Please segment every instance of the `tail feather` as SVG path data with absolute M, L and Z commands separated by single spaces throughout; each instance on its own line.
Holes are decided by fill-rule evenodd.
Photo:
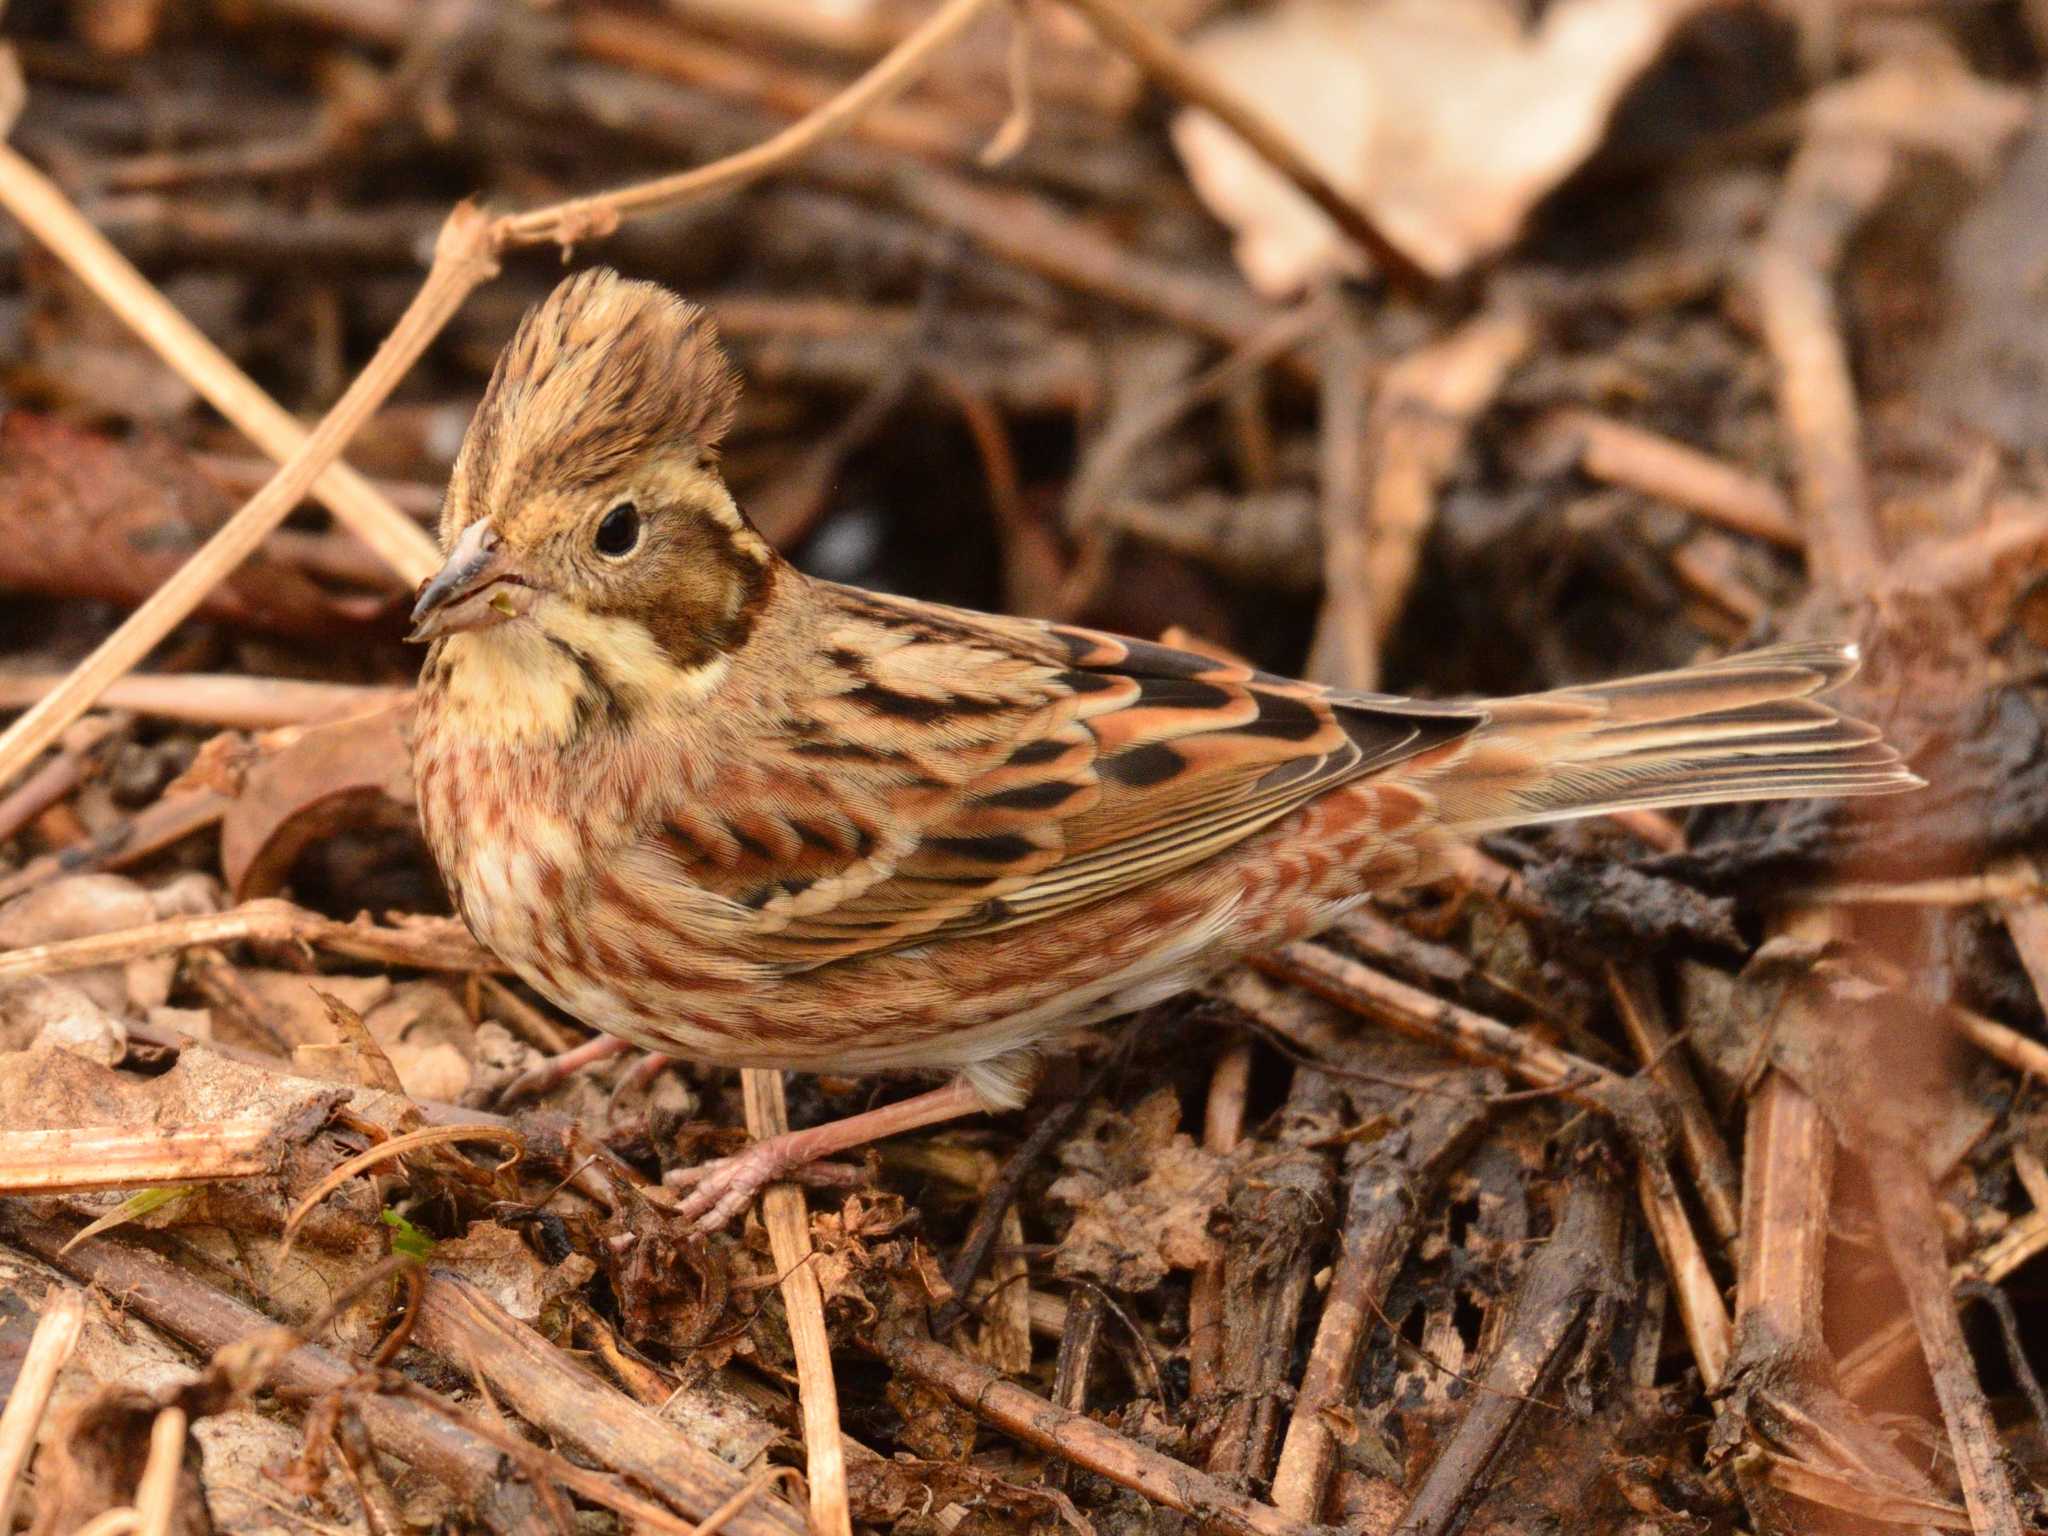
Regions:
M 1816 697 L 1853 676 L 1858 659 L 1855 647 L 1799 643 L 1768 648 L 1697 667 L 1496 702 L 1486 724 L 1466 739 L 1466 750 L 1429 775 L 1445 822 L 1467 832 L 1595 815 L 1626 808 L 1666 808 L 1731 801 L 1894 793 L 1921 785 L 1873 725 L 1838 713 Z

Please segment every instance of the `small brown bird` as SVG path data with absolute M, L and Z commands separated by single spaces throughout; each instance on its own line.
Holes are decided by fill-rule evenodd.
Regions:
M 1241 956 L 1316 932 L 1375 892 L 1429 877 L 1456 841 L 1487 829 L 1637 807 L 1903 790 L 1918 783 L 1874 731 L 1815 700 L 1855 668 L 1852 647 L 1790 644 L 1679 672 L 1466 706 L 1336 690 L 1105 633 L 882 596 L 807 577 L 780 559 L 734 504 L 715 462 L 739 389 L 704 313 L 657 287 L 592 270 L 567 280 L 525 318 L 494 372 L 454 468 L 441 528 L 447 564 L 418 594 L 414 638 L 432 641 L 420 691 L 415 763 L 423 825 L 456 904 L 476 936 L 545 996 L 588 1024 L 651 1049 L 727 1065 L 818 1070 L 950 1069 L 950 1085 L 873 1112 L 769 1141 L 697 1170 L 685 1211 L 706 1225 L 726 1221 L 765 1182 L 806 1161 L 901 1130 L 1024 1100 L 1039 1045 L 1062 1032 L 1173 996 Z

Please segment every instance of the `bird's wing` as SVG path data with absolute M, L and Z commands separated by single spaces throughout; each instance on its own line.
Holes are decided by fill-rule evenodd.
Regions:
M 1238 842 L 1334 786 L 1458 739 L 1486 718 L 1481 710 L 1328 690 L 1172 648 L 1076 628 L 999 618 L 839 589 L 819 686 L 778 730 L 750 744 L 721 778 L 717 801 L 678 810 L 650 835 L 662 871 L 727 898 L 746 914 L 743 939 L 754 958 L 791 969 L 1040 920 L 1169 875 Z

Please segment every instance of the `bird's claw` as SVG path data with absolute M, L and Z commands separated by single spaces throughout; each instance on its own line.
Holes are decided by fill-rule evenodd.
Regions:
M 663 1182 L 688 1192 L 677 1211 L 691 1231 L 704 1234 L 717 1230 L 739 1215 L 760 1190 L 809 1160 L 783 1137 L 778 1136 L 753 1144 L 741 1152 L 687 1168 L 670 1169 Z

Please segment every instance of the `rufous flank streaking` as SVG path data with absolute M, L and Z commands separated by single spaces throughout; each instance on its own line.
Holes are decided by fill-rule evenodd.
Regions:
M 875 594 L 806 576 L 777 556 L 734 503 L 716 464 L 739 388 L 704 312 L 657 287 L 595 269 L 568 279 L 525 318 L 495 370 L 457 459 L 441 524 L 446 564 L 418 595 L 414 638 L 429 641 L 416 732 L 417 795 L 427 836 L 455 903 L 475 935 L 543 995 L 591 1026 L 660 1051 L 717 1064 L 830 1071 L 945 1069 L 949 1085 L 886 1108 L 767 1142 L 695 1171 L 685 1212 L 708 1225 L 731 1217 L 763 1182 L 812 1157 L 1027 1095 L 1038 1047 L 1072 1027 L 1130 1011 L 1195 985 L 1238 957 L 1316 932 L 1375 892 L 1431 877 L 1446 850 L 1481 830 L 1638 807 L 1899 791 L 1918 783 L 1874 730 L 1817 699 L 1856 666 L 1850 646 L 1789 644 L 1689 669 L 1484 703 L 1442 704 L 1326 688 L 1132 638 Z

